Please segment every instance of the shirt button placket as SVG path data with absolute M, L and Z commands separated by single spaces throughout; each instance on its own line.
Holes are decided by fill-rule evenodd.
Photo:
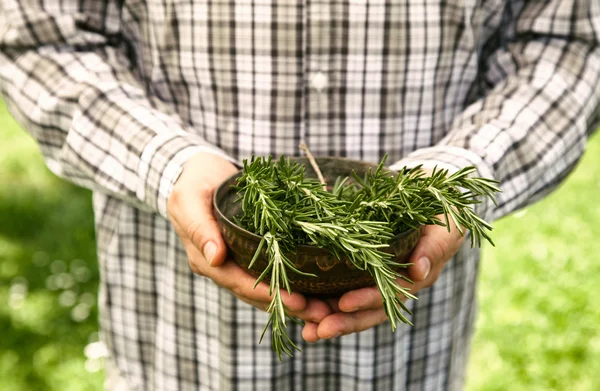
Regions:
M 318 50 L 315 58 L 311 58 L 310 65 L 310 73 L 308 79 L 310 88 L 320 94 L 328 85 L 328 78 L 323 61 L 322 54 L 324 48 L 322 47 L 323 43 L 322 39 L 323 35 L 327 33 L 323 27 L 323 19 L 327 16 L 323 13 L 327 11 L 321 3 L 322 0 L 314 0 L 309 1 L 310 5 L 309 16 L 311 20 L 309 23 L 311 27 L 311 31 L 308 32 L 311 36 L 310 48 Z
M 316 141 L 318 137 L 320 123 L 315 119 L 318 114 L 324 94 L 328 87 L 330 82 L 328 72 L 324 45 L 326 44 L 327 40 L 324 41 L 324 34 L 328 34 L 325 25 L 324 20 L 330 17 L 326 15 L 327 9 L 321 0 L 307 0 L 307 14 L 308 22 L 306 34 L 308 41 L 306 47 L 306 53 L 307 69 L 306 80 L 307 84 L 305 106 L 307 111 L 305 129 L 303 136 L 304 141 L 309 145 L 311 133 L 317 137 Z

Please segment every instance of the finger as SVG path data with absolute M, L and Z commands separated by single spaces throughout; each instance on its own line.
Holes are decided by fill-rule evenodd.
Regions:
M 333 313 L 333 312 L 329 305 L 323 301 L 315 298 L 308 298 L 306 306 L 303 310 L 294 312 L 290 312 L 290 315 L 297 317 L 307 322 L 318 323 L 327 316 Z
M 330 297 L 325 299 L 326 302 L 329 306 L 331 308 L 332 312 L 339 312 L 341 311 L 339 307 L 339 298 L 337 297 Z
M 411 256 L 410 265 L 407 270 L 408 277 L 416 282 L 425 281 L 430 277 L 439 273 L 445 264 L 457 251 L 463 239 L 455 225 L 453 225 L 449 233 L 446 227 L 433 225 L 423 227 L 421 237 Z
M 217 285 L 229 290 L 238 297 L 243 297 L 245 300 L 256 301 L 263 303 L 270 303 L 272 299 L 272 295 L 270 295 L 270 287 L 264 281 L 256 284 L 256 279 L 234 262 L 230 260 L 222 264 L 222 266 L 217 268 L 211 267 L 204 261 L 202 253 L 187 239 L 182 239 L 183 243 L 190 261 L 190 265 L 195 273 L 209 278 L 214 281 Z M 305 309 L 307 304 L 306 297 L 294 291 L 291 295 L 286 291 L 281 289 L 281 297 L 285 305 L 292 311 L 301 311 Z
M 213 215 L 212 199 L 213 191 L 205 188 L 195 187 L 194 190 L 174 192 L 171 196 L 174 199 L 170 201 L 175 205 L 174 219 L 179 227 L 192 243 L 202 254 L 204 259 L 209 265 L 214 266 L 220 265 L 225 261 L 227 250 L 216 221 Z
M 306 309 L 299 311 L 293 311 L 289 310 L 285 312 L 291 317 L 299 319 L 305 322 L 305 324 L 316 324 L 324 318 L 332 313 L 327 304 L 322 302 L 319 304 L 308 304 Z M 266 312 L 269 304 L 261 301 L 250 300 L 246 297 L 234 295 L 240 300 L 262 311 Z M 315 337 L 316 335 L 316 327 L 315 329 Z
M 350 291 L 341 296 L 338 303 L 340 311 L 345 312 L 355 312 L 364 309 L 371 309 L 379 307 L 382 307 L 382 298 L 379 290 L 375 287 L 367 287 Z
M 314 323 L 316 324 L 324 318 L 332 313 L 331 309 L 325 302 L 315 299 L 309 299 L 305 308 L 299 311 L 292 311 L 289 307 L 286 312 L 290 317 L 297 318 L 307 323 Z M 269 303 L 262 301 L 252 300 L 244 296 L 234 294 L 237 298 L 250 305 L 266 312 L 269 305 Z M 282 292 L 282 296 L 288 292 Z
M 255 286 L 257 280 L 232 261 L 227 261 L 218 268 L 210 268 L 206 275 L 221 286 L 233 292 L 236 296 L 264 303 L 270 303 L 272 299 L 269 285 L 264 282 L 260 282 Z M 306 298 L 303 295 L 296 292 L 289 293 L 282 289 L 279 293 L 284 304 L 290 311 L 295 312 L 305 311 L 307 304 Z
M 211 279 L 220 286 L 231 291 L 237 297 L 245 302 L 254 306 L 262 310 L 266 310 L 273 297 L 270 294 L 270 286 L 264 282 L 260 282 L 255 288 L 256 279 L 239 266 L 232 261 L 226 261 L 220 268 L 213 268 L 206 265 L 206 262 L 196 260 L 203 256 L 188 240 L 183 240 L 188 255 L 196 261 L 191 262 L 193 271 Z M 330 306 L 323 301 L 315 298 L 311 298 L 307 299 L 304 295 L 293 291 L 291 295 L 286 291 L 282 289 L 280 293 L 283 303 L 288 309 L 289 316 L 294 316 L 306 321 L 319 321 L 332 312 Z
M 299 311 L 293 311 L 288 307 L 286 312 L 290 317 L 297 318 L 307 323 L 312 323 L 317 324 L 324 318 L 332 313 L 331 309 L 325 302 L 315 299 L 309 299 L 305 308 Z M 266 312 L 269 305 L 269 303 L 262 301 L 252 300 L 240 295 L 234 294 L 237 298 L 250 305 Z M 288 292 L 282 292 L 282 296 Z
M 238 296 L 234 294 L 234 296 L 243 302 L 264 312 L 266 312 L 267 308 L 268 308 L 268 304 L 260 301 L 250 300 L 244 297 L 240 296 Z
M 317 333 L 318 328 L 318 324 L 316 323 L 310 322 L 306 322 L 303 328 L 302 332 L 302 336 L 304 340 L 310 343 L 313 343 L 319 341 L 320 339 Z
M 370 309 L 378 309 L 383 307 L 383 299 L 377 287 L 368 287 L 346 292 L 339 300 L 339 307 L 341 311 L 347 313 Z M 419 284 L 412 284 L 402 279 L 397 279 L 396 281 L 398 285 L 412 293 L 416 293 L 420 288 Z M 402 296 L 401 298 L 404 302 L 406 298 Z
M 328 339 L 366 330 L 383 323 L 388 319 L 383 309 L 371 309 L 352 313 L 335 313 L 325 318 L 318 324 L 317 335 L 320 339 Z M 312 335 L 306 335 L 310 337 Z

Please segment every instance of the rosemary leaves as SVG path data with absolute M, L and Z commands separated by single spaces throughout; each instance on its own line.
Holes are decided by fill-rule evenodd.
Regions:
M 487 197 L 494 201 L 494 194 L 500 191 L 495 180 L 469 176 L 475 171 L 475 167 L 467 167 L 451 175 L 445 170 L 434 169 L 428 176 L 418 167 L 394 173 L 384 169 L 386 158 L 376 168 L 361 176 L 353 172 L 346 178 L 338 178 L 329 192 L 319 180 L 305 176 L 305 167 L 282 157 L 276 162 L 271 157 L 246 160 L 235 187 L 243 211 L 236 219 L 236 224 L 262 237 L 261 241 L 249 267 L 253 266 L 256 260 L 264 250 L 268 259 L 268 265 L 257 279 L 257 284 L 265 278 L 269 280 L 272 301 L 267 310 L 269 319 L 261 337 L 261 341 L 270 325 L 272 332 L 272 346 L 281 361 L 282 353 L 292 356 L 294 350 L 300 350 L 286 333 L 287 322 L 297 320 L 289 316 L 281 298 L 281 288 L 291 292 L 289 273 L 308 274 L 300 270 L 289 260 L 297 245 L 311 245 L 327 249 L 336 257 L 348 259 L 356 268 L 368 272 L 373 278 L 382 297 L 384 308 L 393 331 L 400 322 L 411 324 L 406 314 L 410 314 L 401 298 L 417 298 L 397 283 L 398 278 L 407 279 L 396 270 L 400 265 L 393 260 L 392 255 L 385 251 L 391 238 L 396 234 L 427 225 L 435 224 L 450 227 L 452 221 L 462 234 L 467 230 L 471 231 L 471 246 L 481 246 L 482 239 L 492 242 L 488 232 L 493 228 L 474 212 L 473 206 L 481 201 L 479 197 Z

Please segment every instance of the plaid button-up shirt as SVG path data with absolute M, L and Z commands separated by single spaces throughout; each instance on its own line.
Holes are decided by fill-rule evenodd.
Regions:
M 434 286 L 419 293 L 420 300 L 411 304 L 414 327 L 402 326 L 394 334 L 387 323 L 361 333 L 309 345 L 300 343 L 303 352 L 279 364 L 268 340 L 256 345 L 267 315 L 241 302 L 206 278 L 191 273 L 184 250 L 166 217 L 166 201 L 185 161 L 196 152 L 207 151 L 238 161 L 253 154 L 298 154 L 299 142 L 306 142 L 315 155 L 334 155 L 376 162 L 386 153 L 399 165 L 438 165 L 453 169 L 475 164 L 480 174 L 502 181 L 499 205 L 482 204 L 480 211 L 486 219 L 496 219 L 543 196 L 568 174 L 579 158 L 597 118 L 600 99 L 600 0 L 300 0 L 0 0 L 0 86 L 11 112 L 37 141 L 51 171 L 93 191 L 101 274 L 101 328 L 113 360 L 132 390 L 426 390 L 458 389 L 462 384 L 474 317 L 478 251 L 464 248 L 449 262 Z M 291 334 L 301 342 L 300 329 L 292 325 Z

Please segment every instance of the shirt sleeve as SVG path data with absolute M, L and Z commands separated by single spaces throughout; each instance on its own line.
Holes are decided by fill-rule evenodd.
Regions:
M 232 161 L 225 153 L 191 132 L 175 113 L 156 99 L 150 99 L 134 74 L 125 43 L 119 31 L 119 1 L 76 1 L 0 0 L 0 87 L 8 108 L 17 120 L 37 141 L 51 171 L 81 186 L 111 194 L 126 200 L 140 208 L 166 215 L 167 199 L 184 163 L 192 155 L 201 151 L 213 153 Z
M 600 92 L 600 2 L 596 0 L 550 0 L 508 4 L 504 18 L 508 19 L 504 29 L 491 37 L 500 43 L 482 62 L 483 96 L 467 107 L 455 120 L 447 135 L 437 144 L 429 148 L 417 150 L 396 164 L 394 168 L 422 164 L 430 168 L 436 165 L 453 170 L 469 165 L 477 167 L 479 175 L 498 179 L 503 192 L 497 197 L 498 207 L 485 201 L 478 210 L 487 220 L 493 220 L 536 201 L 549 192 L 573 169 L 585 149 L 586 140 L 596 127 L 599 114 Z

